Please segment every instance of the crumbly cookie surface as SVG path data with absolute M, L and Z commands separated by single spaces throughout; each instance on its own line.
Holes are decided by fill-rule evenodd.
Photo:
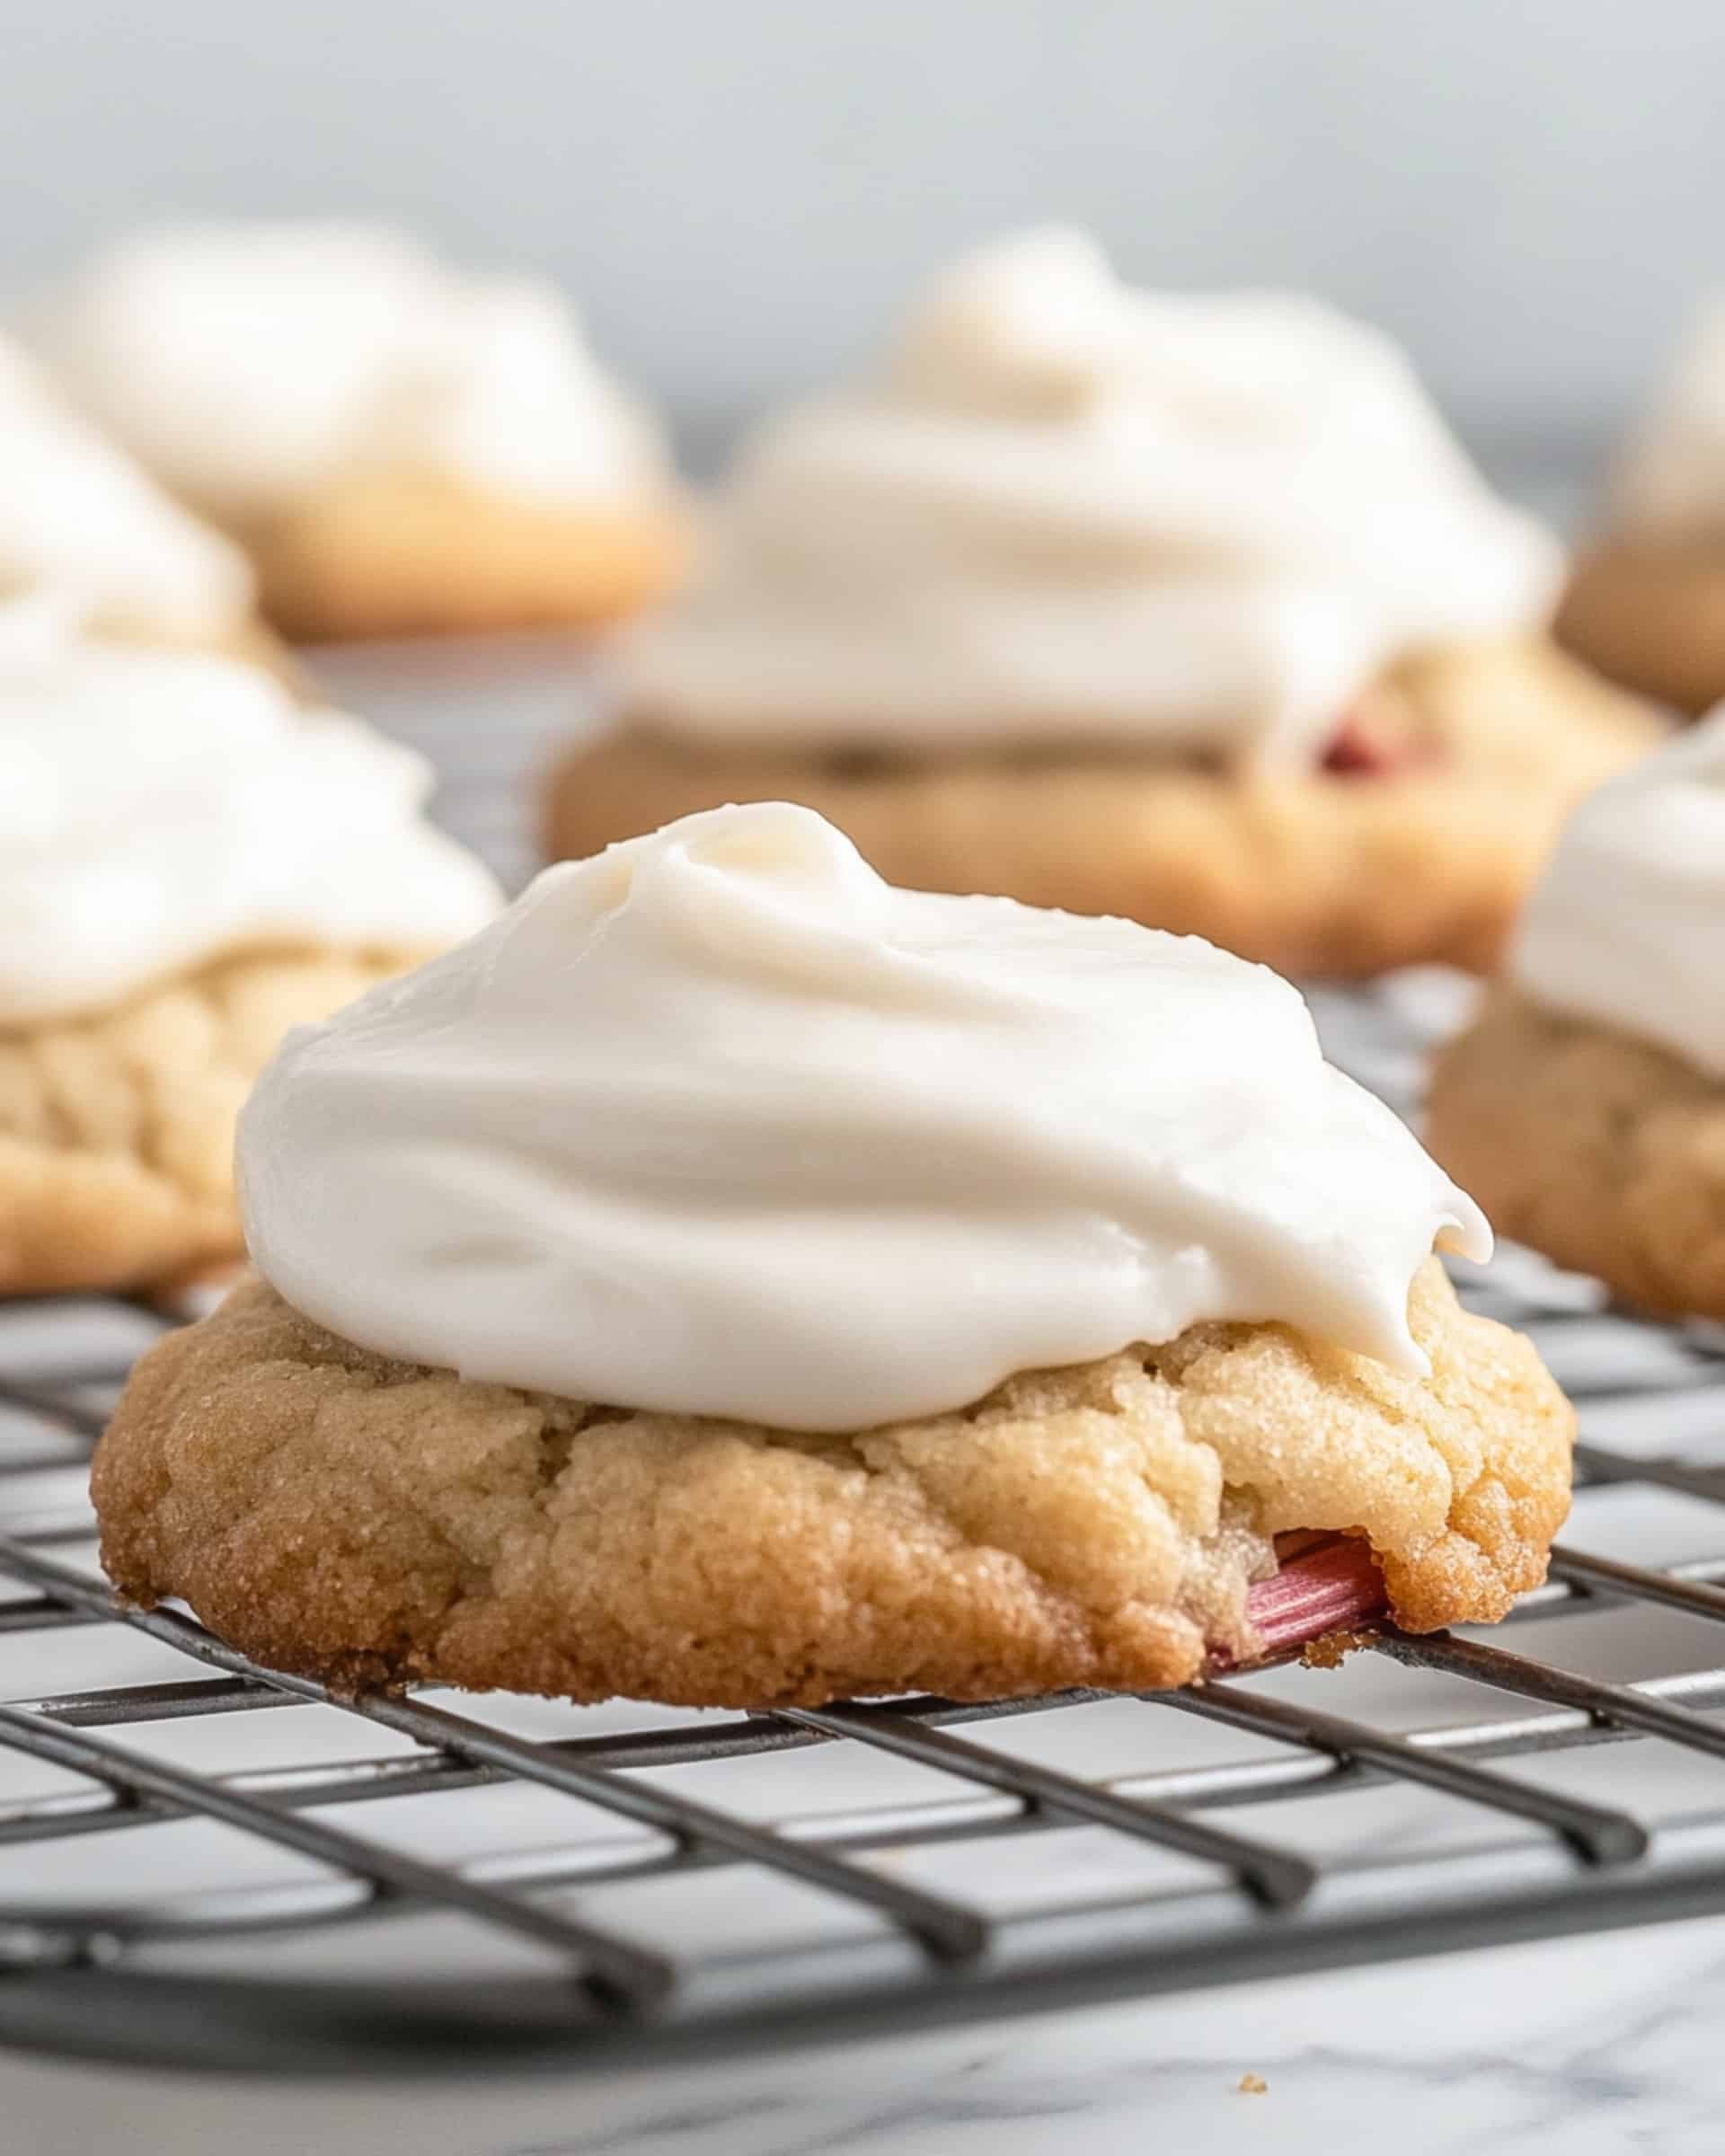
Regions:
M 1210 940 L 1288 973 L 1359 976 L 1406 963 L 1443 960 L 1482 970 L 1493 965 L 1526 889 L 1573 800 L 1658 742 L 1661 721 L 1546 644 L 1517 643 L 1455 650 L 1402 666 L 1376 693 L 1406 763 L 1381 775 L 1233 775 L 1175 761 L 1103 754 L 887 758 L 710 750 L 636 722 L 570 750 L 552 776 L 544 831 L 552 856 L 579 857 L 690 812 L 734 800 L 787 799 L 811 806 L 846 832 L 889 881 L 920 889 L 996 892 L 1073 912 L 1117 914 Z
M 559 626 L 597 629 L 626 617 L 660 596 L 677 578 L 685 551 L 685 535 L 674 510 L 653 501 L 615 510 L 565 508 L 497 496 L 437 477 L 385 474 L 358 477 L 331 487 L 291 515 L 245 536 L 259 570 L 263 611 L 285 634 L 312 641 Z
M 1556 633 L 1565 646 L 1612 680 L 1690 714 L 1700 714 L 1725 697 L 1725 537 L 1685 536 L 1668 539 L 1610 538 L 1579 556 L 1557 618 Z
M 1426 1141 L 1441 1162 L 1482 1203 L 1499 1232 L 1544 1252 L 1561 1265 L 1602 1277 L 1623 1300 L 1653 1312 L 1725 1316 L 1725 1086 L 1663 1048 L 1588 1020 L 1567 1018 L 1500 986 L 1474 1025 L 1444 1049 L 1433 1068 Z
M 412 961 L 409 955 L 275 952 L 232 957 L 160 984 L 117 1007 L 84 1019 L 0 1028 L 0 1294 L 150 1286 L 241 1251 L 231 1162 L 235 1116 L 256 1074 L 290 1026 L 324 1016 Z
M 977 1698 L 1073 1685 L 1151 1688 L 1190 1680 L 1215 1645 L 1249 1654 L 1244 1592 L 1273 1566 L 1269 1537 L 1292 1528 L 1339 1529 L 1369 1538 L 1398 1618 L 1415 1628 L 1496 1616 L 1538 1579 L 1568 1499 L 1572 1413 L 1525 1339 L 1462 1311 L 1435 1262 L 1414 1283 L 1410 1316 L 1434 1368 L 1420 1381 L 1273 1325 L 1199 1325 L 1166 1346 L 1014 1378 L 965 1412 L 833 1438 L 597 1407 L 483 1384 L 374 1356 L 310 1323 L 260 1280 L 245 1281 L 208 1321 L 165 1339 L 138 1365 L 98 1454 L 93 1482 L 106 1567 L 123 1593 L 144 1603 L 182 1595 L 213 1628 L 258 1657 L 348 1686 L 431 1678 L 594 1700 L 615 1694 L 736 1707 L 917 1689 Z

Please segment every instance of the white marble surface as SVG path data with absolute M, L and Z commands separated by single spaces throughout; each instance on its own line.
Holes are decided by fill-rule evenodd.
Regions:
M 1263 1985 L 735 2065 L 550 2082 L 293 2090 L 0 2060 L 0 2144 L 10 2156 L 1183 2156 L 1190 2152 L 1327 2156 L 1385 2146 L 1417 2156 L 1705 2156 L 1725 2140 L 1725 1922 L 1708 1922 L 1591 1941 L 1561 1942 Z M 1262 2095 L 1241 2092 L 1241 2077 L 1255 2072 L 1269 2084 Z
M 437 2085 L 230 2082 L 0 2055 L 0 2156 L 806 2156 L 854 2150 L 888 2156 L 1122 2156 L 1275 2148 L 1283 2156 L 1396 2143 L 1411 2152 L 1708 2151 L 1725 2143 L 1717 2118 L 1725 2099 L 1725 1919 L 1253 1985 L 930 2035 L 699 2066 L 524 2081 L 498 2077 Z M 352 701 L 420 739 L 449 770 L 451 818 L 518 876 L 529 861 L 519 780 L 588 699 L 580 672 L 552 646 L 510 646 L 435 661 L 457 686 L 431 696 L 426 660 L 411 653 L 342 657 L 332 669 Z M 109 1897 L 177 1884 L 292 1883 L 295 1860 L 178 1826 L 0 1851 L 0 1904 L 75 1891 Z M 1247 1740 L 1124 1702 L 1013 1726 L 1000 1736 L 1082 1772 L 1125 1776 L 1239 1752 Z M 442 1859 L 617 1834 L 524 1790 L 374 1806 L 352 1821 Z M 1413 1792 L 1369 1792 L 1277 1810 L 1277 1831 L 1322 1851 L 1406 1851 L 1518 1831 Z M 1518 1630 L 1512 1644 L 1619 1678 L 1717 1662 L 1717 1636 L 1690 1621 L 1645 1615 L 1553 1621 Z M 388 1745 L 321 1708 L 136 1732 L 145 1749 L 198 1765 L 383 1752 Z M 1633 1808 L 1656 1825 L 1720 1802 L 1725 1766 L 1639 1743 L 1520 1769 Z M 687 1770 L 717 1801 L 751 1804 L 750 1772 L 769 1764 L 776 1814 L 896 1799 L 907 1771 L 846 1748 Z M 1721 1524 L 1701 1507 L 1640 1491 L 1592 1491 L 1580 1501 L 1573 1541 L 1657 1562 L 1718 1548 Z M 162 1648 L 93 1631 L 0 1644 L 0 1697 L 88 1683 L 184 1673 Z M 1320 1704 L 1409 1724 L 1477 1714 L 1478 1698 L 1360 1657 L 1334 1680 L 1287 1672 L 1269 1683 L 1331 1685 Z M 1605 1402 L 1588 1410 L 1596 1437 L 1725 1460 L 1725 1363 L 1721 1385 L 1689 1391 L 1658 1419 Z M 1034 1899 L 1036 1866 L 1022 1852 L 1047 1850 L 1063 1883 L 1112 1875 L 1121 1848 L 1075 1833 L 1016 1842 L 998 1878 L 971 1878 L 960 1849 L 942 1860 L 967 1888 Z M 1415 1075 L 1413 1057 L 1336 1006 L 1322 1012 L 1364 1074 L 1399 1096 Z M 739 1918 L 734 1874 L 677 1882 L 680 1926 L 696 1918 L 721 1940 Z M 1564 1330 L 1565 1376 L 1579 1383 L 1623 1351 L 1608 1325 Z M 1423 1023 L 1455 1006 L 1454 985 L 1428 979 L 1393 991 Z M 50 1771 L 0 1758 L 0 1801 L 53 1785 Z M 1646 1383 L 1685 1355 L 1670 1338 L 1646 1339 Z M 550 1728 L 563 1709 L 500 1709 L 511 1726 Z M 314 1949 L 339 1958 L 356 1951 L 353 1934 L 328 1933 Z M 610 1709 L 606 1727 L 632 1727 L 642 1710 Z

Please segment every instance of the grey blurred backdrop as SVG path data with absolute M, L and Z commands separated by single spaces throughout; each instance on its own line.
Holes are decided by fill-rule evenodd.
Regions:
M 865 352 L 913 278 L 970 239 L 1052 214 L 1092 225 L 1133 276 L 1180 285 L 1270 281 L 1314 287 L 1400 333 L 1462 428 L 1494 462 L 1583 467 L 1659 364 L 1694 294 L 1725 272 L 1725 4 L 1713 0 L 0 0 L 0 282 L 19 289 L 109 230 L 169 212 L 366 209 L 406 220 L 481 261 L 501 256 L 555 271 L 578 295 L 603 350 L 666 402 L 698 463 L 749 411 Z

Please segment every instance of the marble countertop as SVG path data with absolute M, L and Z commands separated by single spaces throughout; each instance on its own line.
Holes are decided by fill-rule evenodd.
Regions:
M 305 2084 L 203 2079 L 0 2054 L 0 2156 L 808 2156 L 850 2150 L 888 2156 L 1141 2156 L 1276 2148 L 1280 2156 L 1366 2147 L 1386 2136 L 1416 2153 L 1709 2150 L 1725 2141 L 1714 2120 L 1725 2099 L 1725 1918 L 1245 1985 L 945 2031 L 703 2064 L 548 2079 Z M 453 654 L 333 654 L 326 671 L 347 699 L 426 747 L 448 774 L 447 818 L 516 880 L 530 862 L 522 782 L 580 710 L 585 678 L 554 646 L 526 643 Z M 1718 1805 L 1725 1767 L 1641 1742 L 1520 1766 L 1666 1822 Z M 1694 1621 L 1635 1611 L 1616 1621 L 1536 1621 L 1515 1639 L 1593 1673 L 1623 1678 L 1718 1662 L 1715 1637 Z M 1587 1492 L 1573 1540 L 1653 1562 L 1701 1554 L 1718 1523 L 1641 1489 Z M 1385 1790 L 1298 1807 L 1311 1846 L 1401 1850 L 1455 1833 L 1420 1792 Z M 1681 1450 L 1725 1458 L 1725 1363 L 1719 1385 L 1685 1403 Z M 1384 1711 L 1406 1678 L 1367 1657 L 1341 1672 L 1339 1711 Z M 1106 1705 L 1067 1725 L 1079 1770 L 1125 1772 Z M 136 1863 L 131 1835 L 87 1842 L 77 1860 L 91 1878 Z M 31 1851 L 0 1851 L 0 1900 L 19 1876 Z M 35 1668 L 27 1687 L 7 1662 L 0 1693 L 51 1689 Z M 1632 1450 L 1645 1438 L 1621 1419 L 1601 1434 Z M 1408 1074 L 1386 1065 L 1381 1077 L 1392 1094 Z M 818 1788 L 819 1762 L 809 1754 L 798 1769 Z M 1435 1692 L 1420 1711 L 1454 1711 Z
M 1725 2099 L 1725 1919 L 1276 1983 L 729 2065 L 553 2081 L 293 2088 L 127 2073 L 0 2057 L 0 2144 L 10 2156 L 1216 2156 L 1272 2149 L 1280 2156 L 1330 2156 L 1384 2143 L 1412 2156 L 1698 2155 L 1719 2147 Z M 1252 2074 L 1268 2084 L 1261 2094 L 1240 2087 Z

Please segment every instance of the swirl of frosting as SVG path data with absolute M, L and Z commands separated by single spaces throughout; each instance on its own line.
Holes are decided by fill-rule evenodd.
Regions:
M 1081 234 L 1050 229 L 1005 242 L 959 264 L 926 293 L 876 383 L 815 402 L 767 426 L 745 449 L 718 505 L 704 576 L 682 606 L 640 636 L 629 671 L 632 709 L 673 730 L 699 737 L 944 747 L 1082 737 L 1299 764 L 1314 759 L 1347 703 L 1386 662 L 1419 648 L 1518 631 L 1541 622 L 1554 601 L 1562 560 L 1548 533 L 1487 492 L 1391 343 L 1314 302 L 1282 296 L 1169 296 L 1129 290 Z
M 1490 1230 L 1390 1110 L 1324 1061 L 1305 1003 L 1280 977 L 1204 943 L 1116 921 L 892 888 L 814 811 L 767 803 L 703 813 L 542 876 L 503 917 L 467 944 L 287 1040 L 242 1118 L 237 1162 L 243 1219 L 258 1268 L 301 1311 L 374 1350 L 590 1401 L 834 1431 L 960 1407 L 1017 1370 L 1088 1360 L 1207 1320 L 1279 1320 L 1412 1371 L 1425 1366 L 1406 1323 L 1409 1283 L 1439 1236 L 1484 1257 Z
M 186 639 L 217 635 L 245 619 L 254 597 L 251 570 L 236 548 L 176 505 L 121 451 L 104 440 L 59 400 L 22 352 L 0 340 L 0 590 L 39 585 L 76 596 L 94 618 L 118 628 Z
M 1508 963 L 1512 977 L 1540 1003 L 1644 1037 L 1725 1082 L 1725 705 L 1711 716 L 1592 794 L 1573 813 L 1523 914 Z
M 1615 474 L 1615 504 L 1620 522 L 1628 528 L 1657 533 L 1717 533 L 1725 528 L 1725 299 L 1714 299 L 1702 309 L 1681 340 L 1661 393 L 1635 431 Z
M 597 366 L 568 305 L 550 286 L 526 278 L 463 276 L 403 235 L 372 225 L 295 223 L 180 227 L 138 236 L 101 255 L 78 280 L 39 303 L 26 327 L 69 392 L 167 485 L 234 523 L 269 517 L 353 473 L 381 469 L 443 475 L 503 493 L 556 503 L 611 502 L 663 484 L 665 456 L 655 426 Z
M 420 757 L 335 711 L 302 710 L 272 676 L 235 660 L 202 654 L 79 641 L 40 607 L 22 603 L 0 610 L 0 1023 L 28 1023 L 99 1009 L 160 976 L 243 947 L 285 945 L 423 954 L 471 933 L 494 914 L 501 895 L 479 862 L 420 817 L 433 774 Z

